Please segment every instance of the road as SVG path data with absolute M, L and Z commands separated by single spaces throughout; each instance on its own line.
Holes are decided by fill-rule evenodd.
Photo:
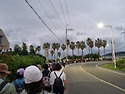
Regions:
M 101 64 L 102 62 L 89 62 L 85 64 L 75 64 L 69 65 L 62 70 L 66 73 L 67 81 L 67 91 L 66 89 L 65 94 L 125 94 L 125 74 L 123 73 L 119 74 L 114 72 L 102 69 L 97 67 L 97 64 Z

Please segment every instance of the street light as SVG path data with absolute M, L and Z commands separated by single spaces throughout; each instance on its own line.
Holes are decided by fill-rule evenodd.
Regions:
M 65 39 L 66 45 L 66 61 L 68 58 L 68 51 L 67 38 L 67 32 L 70 30 L 74 30 L 72 29 L 67 29 L 68 23 L 66 26 L 66 38 L 65 36 L 66 41 Z
M 102 23 L 98 24 L 99 29 L 100 28 L 107 27 L 111 28 L 112 40 L 112 57 L 114 62 L 114 66 L 116 69 L 116 65 L 115 54 L 114 46 L 113 33 L 112 26 L 110 25 L 105 25 Z

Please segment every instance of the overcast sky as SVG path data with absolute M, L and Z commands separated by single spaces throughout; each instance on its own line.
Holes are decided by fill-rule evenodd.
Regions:
M 43 43 L 47 42 L 51 44 L 54 43 L 58 43 L 62 44 L 65 43 L 65 39 L 66 25 L 68 29 L 73 29 L 73 31 L 68 30 L 67 36 L 70 41 L 85 41 L 85 43 L 88 37 L 95 41 L 95 39 L 100 38 L 107 41 L 108 45 L 106 48 L 106 53 L 112 52 L 111 51 L 111 28 L 107 27 L 101 29 L 97 28 L 97 24 L 101 22 L 105 24 L 106 25 L 111 25 L 113 28 L 113 33 L 115 44 L 115 51 L 125 51 L 125 38 L 123 32 L 125 28 L 125 0 L 27 0 L 40 17 L 43 20 L 41 21 L 31 8 L 28 5 L 25 1 L 26 0 L 0 0 L 0 27 L 3 31 L 10 43 L 10 47 L 13 48 L 15 44 L 21 46 L 23 42 L 26 42 L 28 46 L 30 45 L 34 45 L 34 47 L 39 46 L 43 47 Z M 98 51 L 96 47 L 94 47 L 92 52 L 97 53 L 97 50 Z M 85 55 L 89 52 L 87 47 L 84 51 Z M 49 29 L 44 25 L 42 21 L 46 22 L 45 23 L 49 28 Z M 55 35 L 58 36 L 59 39 L 56 38 Z M 101 48 L 101 51 L 103 51 L 103 48 Z M 71 51 L 68 52 L 71 54 Z M 43 53 L 43 51 L 40 52 Z M 103 54 L 103 52 L 100 53 Z

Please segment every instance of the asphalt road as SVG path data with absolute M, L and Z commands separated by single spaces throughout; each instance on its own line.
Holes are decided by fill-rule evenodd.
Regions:
M 106 70 L 102 69 L 97 67 L 97 64 L 101 64 L 103 62 L 89 62 L 85 64 L 75 64 L 69 65 L 62 70 L 66 73 L 67 81 L 67 91 L 66 89 L 65 94 L 125 94 L 125 74 L 123 73 L 121 73 L 121 74 Z

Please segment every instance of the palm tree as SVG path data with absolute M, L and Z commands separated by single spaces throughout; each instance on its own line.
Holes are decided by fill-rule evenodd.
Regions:
M 68 55 L 68 47 L 70 43 L 70 40 L 67 39 L 67 45 L 66 43 L 67 47 L 67 57 Z
M 89 38 L 87 38 L 86 43 L 89 47 L 89 55 L 89 59 L 90 57 L 90 46 L 89 46 L 90 44 L 91 39 Z
M 53 59 L 54 52 L 55 51 L 51 50 L 51 55 Z
M 64 44 L 63 43 L 61 47 L 63 51 L 63 58 L 64 56 L 64 50 L 66 49 L 66 45 Z
M 81 45 L 82 55 L 83 58 L 83 52 L 84 48 L 86 48 L 85 42 L 81 41 Z
M 104 61 L 105 59 L 105 48 L 107 44 L 106 40 L 103 40 L 102 43 L 102 45 L 104 49 Z
M 18 46 L 20 45 L 15 45 L 14 48 L 14 54 L 18 54 L 21 55 L 21 47 Z
M 60 47 L 60 44 L 58 43 L 56 43 L 57 55 L 57 59 L 58 57 L 58 51 Z
M 72 58 L 74 62 L 74 55 L 75 43 L 73 42 L 70 43 L 70 48 L 72 51 Z
M 78 59 L 79 57 L 79 50 L 81 46 L 81 44 L 78 40 L 76 43 L 76 46 L 78 50 Z
M 39 46 L 37 46 L 36 50 L 37 50 L 40 55 L 40 53 L 41 47 Z
M 55 55 L 56 43 L 53 43 L 52 46 L 52 48 L 54 52 L 54 58 L 55 60 Z
M 70 44 L 70 48 L 72 51 L 72 58 L 74 54 L 75 44 L 76 43 L 72 42 Z
M 48 61 L 49 52 L 48 54 L 49 51 L 48 51 L 50 48 L 50 44 L 49 43 L 45 43 L 44 42 L 43 47 L 47 61 Z
M 89 60 L 90 58 L 90 48 L 91 50 L 91 61 L 92 59 L 92 54 L 93 42 L 90 38 L 87 38 L 86 43 L 89 47 Z
M 62 52 L 58 52 L 58 56 L 59 58 L 57 59 L 60 59 L 61 53 Z
M 100 53 L 100 48 L 102 45 L 102 40 L 99 38 L 98 37 L 96 41 L 95 39 L 95 45 L 98 49 L 98 59 L 99 61 Z
M 32 45 L 30 45 L 30 54 L 35 54 L 34 46 Z
M 90 42 L 91 54 L 91 62 L 92 60 L 92 52 L 93 44 L 94 44 L 92 40 Z
M 22 55 L 28 55 L 27 47 L 26 43 L 23 42 L 22 47 Z

